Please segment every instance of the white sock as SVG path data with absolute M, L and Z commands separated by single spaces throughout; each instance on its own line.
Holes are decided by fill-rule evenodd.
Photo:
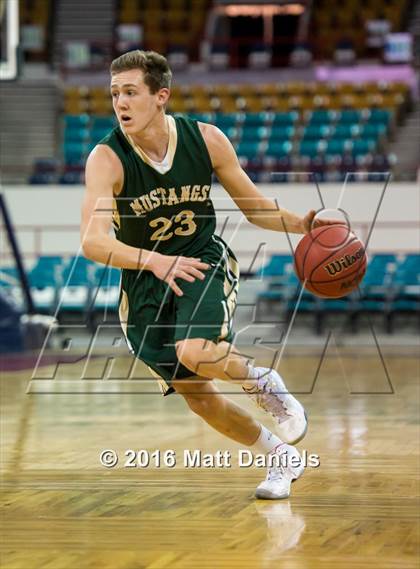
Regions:
M 262 425 L 261 426 L 261 431 L 259 436 L 257 440 L 250 448 L 254 453 L 263 454 L 267 454 L 271 452 L 278 446 L 284 444 L 277 436 Z
M 243 384 L 242 384 L 245 389 L 249 390 L 253 388 L 257 385 L 261 372 L 260 368 L 256 368 L 249 363 L 247 365 L 248 371 L 248 375 L 247 380 L 246 378 Z

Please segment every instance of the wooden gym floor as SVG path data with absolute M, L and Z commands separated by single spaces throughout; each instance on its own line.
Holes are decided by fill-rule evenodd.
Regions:
M 354 348 L 326 355 L 312 392 L 308 394 L 320 359 L 308 349 L 289 353 L 279 368 L 293 391 L 306 393 L 298 396 L 308 409 L 310 421 L 307 437 L 297 446 L 320 456 L 320 468 L 307 468 L 303 477 L 294 485 L 291 499 L 282 501 L 260 501 L 253 498 L 254 487 L 265 477 L 265 468 L 239 468 L 236 457 L 240 447 L 214 432 L 188 410 L 180 396 L 161 397 L 153 383 L 143 381 L 140 388 L 121 382 L 81 384 L 79 364 L 67 365 L 54 381 L 30 380 L 30 370 L 1 374 L 2 413 L 2 523 L 1 566 L 5 569 L 216 569 L 220 568 L 257 569 L 418 568 L 419 552 L 419 364 L 414 354 L 401 348 L 383 351 L 394 394 L 375 353 Z M 123 468 L 125 449 L 175 450 L 177 462 L 175 468 Z M 232 468 L 184 468 L 183 449 L 199 449 L 207 453 L 231 450 Z M 110 470 L 99 465 L 100 450 L 113 448 L 120 456 L 120 463 Z M 238 390 L 233 398 L 265 419 Z

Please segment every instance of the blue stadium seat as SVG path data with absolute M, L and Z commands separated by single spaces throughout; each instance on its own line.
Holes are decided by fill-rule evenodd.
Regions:
M 75 170 L 70 170 L 63 172 L 59 179 L 59 184 L 67 185 L 82 184 L 84 183 L 84 172 Z M 80 161 L 81 165 L 85 160 L 83 157 Z
M 29 184 L 32 185 L 44 185 L 53 184 L 57 182 L 57 174 L 48 172 L 35 172 L 30 176 L 29 180 Z

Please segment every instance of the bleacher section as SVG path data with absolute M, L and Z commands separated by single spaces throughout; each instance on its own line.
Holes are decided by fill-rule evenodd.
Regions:
M 288 322 L 295 311 L 299 314 L 308 314 L 312 318 L 315 331 L 320 334 L 328 323 L 328 316 L 341 314 L 344 318 L 343 327 L 357 333 L 361 319 L 367 314 L 378 314 L 382 320 L 383 328 L 389 333 L 393 332 L 396 318 L 402 315 L 412 315 L 416 317 L 420 326 L 420 254 L 408 254 L 403 257 L 391 254 L 378 254 L 371 256 L 365 276 L 358 290 L 343 299 L 323 299 L 316 297 L 302 288 L 293 269 L 293 258 L 287 255 L 274 255 L 268 265 L 261 269 L 257 275 L 267 280 L 266 288 L 257 295 L 256 304 L 256 318 L 262 320 L 269 314 L 281 315 Z M 297 301 L 301 293 L 300 302 Z
M 323 331 L 331 314 L 344 316 L 344 325 L 356 333 L 365 314 L 378 314 L 382 322 L 383 328 L 390 333 L 394 330 L 395 320 L 401 316 L 416 316 L 420 325 L 420 254 L 410 254 L 400 256 L 391 253 L 371 255 L 366 275 L 358 291 L 342 299 L 321 299 L 304 290 L 299 304 L 295 303 L 302 289 L 293 269 L 291 255 L 273 255 L 268 264 L 256 273 L 255 277 L 262 281 L 262 289 L 255 299 L 257 319 L 263 321 L 266 316 L 275 314 L 278 320 L 289 321 L 297 305 L 297 313 L 310 315 L 317 334 Z M 87 321 L 94 321 L 95 316 L 106 312 L 116 315 L 119 297 L 120 270 L 97 264 L 82 257 L 63 258 L 59 256 L 40 256 L 28 276 L 37 311 L 54 315 L 58 307 L 58 318 L 64 321 L 68 315 L 79 315 Z M 19 295 L 14 280 L 16 274 L 14 269 L 0 267 L 0 286 L 3 293 L 18 300 Z
M 389 32 L 398 32 L 403 30 L 408 8 L 410 4 L 409 0 L 344 0 L 335 8 L 328 0 L 317 0 L 312 6 L 309 35 L 309 44 L 316 59 L 333 59 L 334 50 L 341 45 L 349 46 L 353 49 L 357 57 L 366 57 L 370 55 L 368 37 L 368 22 L 383 22 L 388 21 L 390 26 Z
M 26 61 L 49 61 L 50 57 L 50 48 L 52 24 L 52 4 L 50 0 L 20 0 L 19 5 L 21 28 L 21 38 L 24 56 Z
M 387 144 L 410 106 L 408 85 L 400 83 L 337 84 L 333 83 L 280 83 L 255 85 L 173 86 L 168 112 L 183 113 L 204 122 L 214 123 L 228 136 L 235 148 L 243 166 L 255 182 L 288 182 L 294 180 L 293 171 L 315 172 L 320 180 L 335 181 L 343 179 L 347 172 L 356 170 L 374 173 L 388 171 L 392 166 L 393 157 L 387 157 Z M 32 177 L 32 183 L 82 183 L 84 165 L 88 154 L 95 145 L 115 124 L 108 88 L 96 87 L 69 88 L 65 91 L 62 152 L 64 168 L 51 175 L 51 169 L 44 174 L 38 168 Z
M 199 55 L 199 44 L 202 39 L 208 10 L 210 4 L 210 0 L 172 0 L 168 3 L 161 0 L 119 0 L 119 8 L 117 14 L 117 20 L 120 25 L 138 25 L 141 29 L 142 41 L 125 44 L 121 51 L 138 48 L 152 50 L 166 54 L 170 57 L 171 52 L 184 52 L 189 61 L 197 60 Z

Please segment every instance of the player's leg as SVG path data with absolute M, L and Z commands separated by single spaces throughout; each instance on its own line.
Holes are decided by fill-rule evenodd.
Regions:
M 218 389 L 214 382 L 207 379 L 198 377 L 195 379 L 188 379 L 173 381 L 172 384 L 178 394 L 182 395 L 191 410 L 205 420 L 209 425 L 222 434 L 244 445 L 251 446 L 255 444 L 261 432 L 261 426 L 249 413 L 234 402 L 223 395 Z M 273 435 L 275 443 L 269 450 L 281 442 L 275 435 Z
M 255 367 L 233 347 L 232 319 L 235 308 L 239 277 L 237 262 L 233 254 L 220 238 L 214 238 L 212 243 L 208 245 L 202 259 L 214 268 L 206 272 L 204 281 L 197 279 L 193 282 L 182 283 L 184 296 L 175 298 L 177 328 L 175 334 L 176 355 L 180 363 L 194 374 L 210 378 L 218 378 L 239 383 L 256 404 L 276 418 L 277 432 L 282 441 L 293 444 L 305 436 L 307 426 L 306 416 L 302 406 L 288 391 L 282 379 L 275 370 Z
M 263 454 L 267 456 L 268 469 L 266 479 L 257 487 L 256 496 L 260 498 L 271 499 L 281 499 L 289 496 L 291 483 L 303 473 L 304 467 L 301 463 L 300 456 L 296 448 L 281 441 L 278 437 L 257 421 L 245 410 L 222 394 L 212 380 L 196 377 L 172 382 L 172 386 L 183 396 L 191 410 L 199 416 L 218 432 L 247 447 L 255 454 Z
M 277 432 L 282 440 L 293 445 L 303 438 L 307 429 L 307 421 L 305 412 L 301 404 L 288 391 L 282 379 L 276 371 L 268 368 L 254 367 L 231 343 L 224 341 L 217 343 L 202 339 L 194 338 L 176 342 L 177 357 L 181 363 L 195 374 L 211 379 L 215 377 L 226 381 L 239 383 L 247 394 L 253 399 L 255 403 L 274 417 L 277 425 Z

